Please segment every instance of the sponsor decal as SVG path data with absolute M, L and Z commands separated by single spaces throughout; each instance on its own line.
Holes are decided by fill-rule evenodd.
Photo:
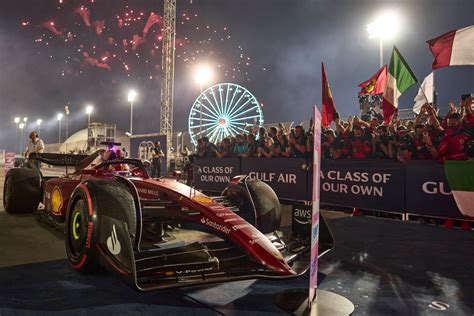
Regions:
M 140 193 L 151 195 L 157 196 L 159 195 L 159 191 L 145 188 L 137 188 L 137 191 Z
M 86 241 L 86 248 L 90 248 L 91 246 L 91 242 L 93 227 L 93 222 L 88 222 L 88 229 Z
M 241 218 L 236 217 L 234 218 L 229 218 L 224 220 L 224 222 L 228 222 L 239 221 L 243 221 L 243 219 Z
M 213 204 L 216 202 L 210 198 L 206 196 L 197 196 L 192 198 L 193 201 L 204 204 Z
M 111 254 L 112 253 L 114 255 L 118 255 L 121 251 L 121 245 L 118 239 L 118 237 L 116 231 L 115 225 L 113 225 L 110 235 L 107 240 L 107 247 Z
M 432 301 L 428 306 L 433 309 L 441 311 L 443 311 L 447 310 L 450 306 L 449 304 L 443 302 L 437 301 Z
M 233 216 L 237 215 L 233 213 L 223 212 L 221 213 L 217 213 L 216 216 L 219 217 L 223 217 Z
M 311 210 L 309 209 L 299 209 L 295 208 L 294 210 L 293 217 L 294 215 L 294 220 L 300 224 L 301 224 L 305 225 L 310 223 L 311 221 Z
M 264 238 L 265 238 L 265 237 L 261 235 L 256 233 L 252 233 L 251 237 L 254 239 L 249 240 L 249 244 L 252 245 L 257 244 L 255 243 L 259 243 L 260 240 Z
M 51 207 L 52 213 L 56 215 L 60 215 L 62 213 L 60 212 L 63 202 L 62 195 L 61 191 L 58 186 L 55 186 L 52 191 L 51 198 Z
M 223 205 L 217 204 L 209 206 L 211 209 L 217 211 L 222 210 L 226 210 L 226 209 Z
M 252 227 L 251 225 L 246 223 L 247 224 L 242 224 L 233 226 L 232 229 L 236 231 L 237 230 L 244 229 L 242 228 Z
M 213 270 L 213 267 L 208 267 L 204 268 L 194 269 L 189 269 L 176 271 L 176 274 L 180 275 L 184 274 L 188 274 L 204 272 L 211 271 Z
M 231 230 L 231 229 L 215 222 L 207 218 L 203 217 L 201 220 L 202 223 L 213 228 L 222 232 L 226 234 L 229 234 Z

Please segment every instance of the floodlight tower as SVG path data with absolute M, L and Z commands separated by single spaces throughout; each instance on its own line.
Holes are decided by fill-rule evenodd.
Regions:
M 160 104 L 160 134 L 166 135 L 167 168 L 169 168 L 170 155 L 172 144 L 173 118 L 173 107 L 174 85 L 175 50 L 176 18 L 176 0 L 165 0 L 164 3 L 163 36 L 162 59 L 161 91 Z

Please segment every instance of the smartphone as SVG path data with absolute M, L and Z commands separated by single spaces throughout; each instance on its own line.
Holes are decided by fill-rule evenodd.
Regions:
M 333 121 L 337 121 L 335 120 L 340 119 L 340 116 L 338 112 L 334 112 L 336 113 L 333 113 Z
M 470 97 L 474 95 L 472 94 L 462 94 L 461 99 L 461 101 L 464 101 Z

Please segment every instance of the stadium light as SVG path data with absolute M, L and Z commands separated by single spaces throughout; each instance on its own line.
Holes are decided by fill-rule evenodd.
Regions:
M 137 95 L 137 94 L 134 90 L 130 90 L 128 94 L 128 103 L 129 101 L 131 106 L 130 123 L 130 134 L 133 134 L 133 106 L 135 99 Z
M 384 66 L 383 65 L 383 43 L 384 39 L 392 38 L 398 33 L 400 24 L 400 20 L 399 16 L 396 12 L 392 11 L 387 11 L 378 15 L 375 20 L 367 25 L 367 31 L 370 39 L 379 39 L 380 59 L 380 67 Z
M 206 65 L 201 65 L 197 70 L 195 76 L 195 80 L 200 86 L 200 91 L 202 92 L 203 85 L 211 80 L 213 76 L 213 74 L 210 68 Z
M 42 119 L 37 119 L 36 123 L 38 128 L 38 134 L 40 134 L 40 130 L 42 122 Z
M 212 79 L 213 75 L 213 74 L 210 68 L 206 65 L 202 65 L 198 67 L 195 75 L 195 79 L 196 83 L 198 83 L 200 87 L 200 92 L 202 95 L 203 88 L 203 84 L 207 83 Z M 199 133 L 201 136 L 202 130 L 202 111 L 200 111 L 200 121 Z
M 15 117 L 14 119 L 14 123 L 17 124 L 19 124 L 20 120 L 20 117 Z
M 85 111 L 88 116 L 88 127 L 90 124 L 90 120 L 91 114 L 93 111 L 94 107 L 92 105 L 88 105 L 87 104 L 86 109 Z
M 61 121 L 63 117 L 63 114 L 62 113 L 58 113 L 57 115 L 57 119 L 59 124 L 59 130 L 58 139 L 58 143 L 61 143 Z

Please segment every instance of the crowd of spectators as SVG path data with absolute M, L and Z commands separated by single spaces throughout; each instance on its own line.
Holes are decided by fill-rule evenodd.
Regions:
M 444 118 L 439 117 L 434 107 L 428 103 L 423 106 L 419 115 L 413 121 L 402 121 L 395 116 L 389 124 L 385 124 L 376 118 L 365 121 L 356 116 L 350 117 L 345 121 L 334 115 L 333 128 L 323 129 L 321 139 L 322 157 L 336 159 L 384 159 L 404 162 L 415 159 L 422 160 L 434 159 L 439 160 L 464 160 L 474 157 L 474 117 L 472 107 L 472 97 L 462 100 L 458 108 L 450 101 L 449 111 Z M 226 137 L 218 144 L 210 143 L 208 137 L 199 138 L 196 156 L 203 158 L 249 157 L 272 158 L 283 158 L 296 157 L 312 159 L 313 149 L 313 124 L 311 120 L 307 131 L 300 124 L 289 130 L 282 124 L 267 129 L 263 128 L 233 137 Z

